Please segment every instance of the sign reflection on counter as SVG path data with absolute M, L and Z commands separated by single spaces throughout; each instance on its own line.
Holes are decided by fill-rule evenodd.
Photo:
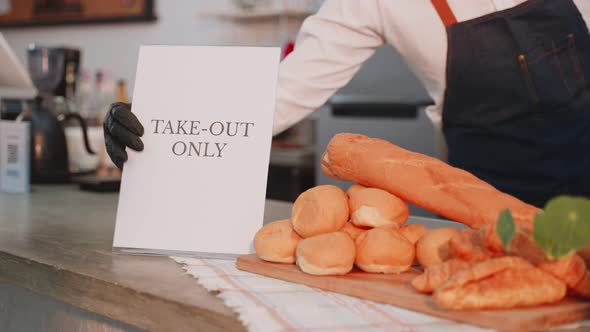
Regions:
M 128 149 L 128 160 L 124 165 L 113 246 L 124 251 L 153 254 L 194 254 L 210 257 L 224 257 L 252 252 L 252 240 L 257 230 L 262 227 L 275 103 L 275 93 L 280 53 L 279 48 L 245 47 L 148 46 L 141 48 L 134 91 L 132 110 L 144 126 L 145 132 L 142 138 L 146 149 L 139 153 Z

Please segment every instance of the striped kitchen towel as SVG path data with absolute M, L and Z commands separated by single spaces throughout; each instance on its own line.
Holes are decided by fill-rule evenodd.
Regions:
M 173 257 L 174 260 L 183 265 L 186 272 L 197 279 L 200 284 L 208 290 L 218 292 L 221 299 L 238 314 L 240 320 L 251 331 L 319 331 L 323 332 L 340 331 L 486 331 L 482 329 L 388 305 L 360 299 L 284 281 L 269 278 L 238 270 L 234 260 L 225 260 Z

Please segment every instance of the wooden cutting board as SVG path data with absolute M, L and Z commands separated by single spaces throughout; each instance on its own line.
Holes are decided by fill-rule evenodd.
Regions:
M 267 263 L 259 259 L 254 255 L 246 255 L 238 258 L 237 263 L 238 269 L 266 276 L 352 296 L 368 300 L 389 304 L 427 314 L 483 327 L 506 331 L 532 331 L 543 330 L 554 326 L 586 319 L 590 319 L 590 302 L 572 299 L 567 299 L 557 304 L 508 310 L 454 311 L 442 309 L 435 304 L 430 296 L 415 291 L 410 284 L 413 277 L 422 272 L 416 268 L 399 275 L 370 274 L 355 270 L 346 276 L 314 276 L 303 273 L 295 265 Z

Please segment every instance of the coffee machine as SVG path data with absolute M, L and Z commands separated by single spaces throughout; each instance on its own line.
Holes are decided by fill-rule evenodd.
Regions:
M 53 91 L 53 95 L 62 97 L 66 99 L 70 99 L 73 98 L 76 91 L 76 85 L 80 67 L 80 60 L 81 52 L 79 49 L 60 47 L 55 49 L 56 52 L 61 53 L 61 58 L 63 61 L 63 70 L 59 78 L 59 82 Z
M 29 113 L 23 117 L 31 121 L 31 182 L 36 183 L 62 183 L 69 182 L 71 175 L 69 169 L 68 153 L 63 125 L 65 121 L 74 120 L 79 124 L 83 133 L 84 146 L 89 154 L 95 154 L 91 149 L 88 139 L 86 122 L 79 114 L 71 112 L 68 106 L 68 100 L 72 100 L 75 92 L 75 80 L 80 61 L 80 51 L 71 49 L 45 47 L 33 44 L 28 48 L 28 67 L 30 76 L 39 93 Z M 56 100 L 63 100 L 65 108 L 59 106 Z

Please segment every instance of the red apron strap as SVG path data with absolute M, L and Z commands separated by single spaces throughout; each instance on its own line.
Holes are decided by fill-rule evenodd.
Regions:
M 456 23 L 457 23 L 457 20 L 454 14 L 448 4 L 447 0 L 431 0 L 432 3 L 437 12 L 441 19 L 446 28 L 447 27 Z

